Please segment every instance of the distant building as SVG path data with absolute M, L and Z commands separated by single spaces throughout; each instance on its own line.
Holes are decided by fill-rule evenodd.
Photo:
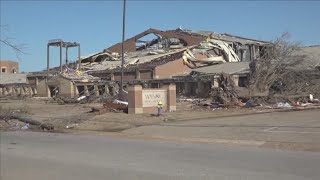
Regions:
M 0 97 L 13 96 L 33 96 L 37 94 L 36 87 L 31 85 L 27 85 L 27 77 L 26 79 L 27 74 L 24 73 L 20 74 L 19 71 L 19 66 L 17 62 L 0 60 Z
M 0 60 L 0 73 L 13 73 L 15 74 L 19 72 L 19 64 L 17 62 L 11 61 L 6 61 Z

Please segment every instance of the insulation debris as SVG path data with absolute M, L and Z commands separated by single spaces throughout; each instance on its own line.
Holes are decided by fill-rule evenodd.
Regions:
M 207 41 L 200 43 L 200 45 L 193 48 L 191 52 L 188 48 L 183 54 L 183 61 L 188 67 L 193 68 L 204 67 L 202 66 L 209 65 L 218 64 L 226 62 L 240 62 L 240 60 L 238 56 L 230 46 L 226 43 L 222 41 L 218 40 L 211 39 L 207 39 Z M 208 57 L 204 58 L 196 58 L 194 54 L 204 54 Z

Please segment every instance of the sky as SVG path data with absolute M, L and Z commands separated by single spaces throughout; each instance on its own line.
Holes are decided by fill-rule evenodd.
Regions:
M 147 29 L 152 28 L 163 30 L 171 30 L 180 27 L 185 29 L 215 31 L 268 41 L 280 36 L 283 32 L 289 32 L 293 41 L 297 41 L 307 46 L 320 44 L 320 1 L 208 1 L 198 1 L 167 0 L 159 1 L 151 0 L 147 1 L 127 0 L 126 21 L 126 39 Z M 1 39 L 8 38 L 14 43 L 27 45 L 19 61 L 13 51 L 1 43 L 0 50 L 0 59 L 18 61 L 20 65 L 20 71 L 29 72 L 42 70 L 46 68 L 46 47 L 49 39 L 60 39 L 71 42 L 79 42 L 81 46 L 81 55 L 83 56 L 99 52 L 116 43 L 121 42 L 122 36 L 122 16 L 123 0 L 106 1 L 79 1 L 75 0 L 55 1 L 28 1 L 0 0 L 0 11 Z M 51 67 L 59 65 L 59 48 L 51 47 L 50 51 Z M 77 48 L 71 48 L 69 59 L 76 60 Z

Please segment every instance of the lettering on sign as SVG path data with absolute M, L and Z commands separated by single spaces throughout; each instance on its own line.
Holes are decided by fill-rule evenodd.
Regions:
M 159 101 L 161 100 L 164 107 L 167 103 L 167 91 L 165 90 L 143 90 L 142 95 L 142 106 L 145 107 L 156 107 Z

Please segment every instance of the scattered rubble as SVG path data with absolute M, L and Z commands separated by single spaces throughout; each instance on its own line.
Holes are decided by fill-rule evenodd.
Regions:
M 91 108 L 91 113 L 95 113 L 99 115 L 104 114 L 110 112 L 123 112 L 127 113 L 128 111 L 128 102 L 126 102 L 118 100 L 114 100 L 113 102 L 108 102 L 104 103 L 102 107 L 98 108 L 95 107 Z
M 227 62 L 240 62 L 240 60 L 238 56 L 231 47 L 227 43 L 220 40 L 216 40 L 208 38 L 205 42 L 201 42 L 199 46 L 194 47 L 191 52 L 188 48 L 183 54 L 183 61 L 188 67 L 192 68 L 192 69 L 209 65 L 217 64 Z M 207 56 L 207 58 L 203 58 L 199 59 L 194 56 L 194 53 L 203 54 Z M 200 63 L 201 65 L 200 66 L 195 63 Z M 221 56 L 220 54 L 221 51 Z
M 280 102 L 276 104 L 276 108 L 292 108 L 292 106 L 288 103 L 287 102 L 285 103 Z
M 64 77 L 68 79 L 70 79 L 74 81 L 88 82 L 89 80 L 93 81 L 91 80 L 100 80 L 100 78 L 92 76 L 93 75 L 89 75 L 86 71 L 73 70 L 75 69 L 69 68 L 66 64 L 64 67 L 64 71 L 60 74 Z
M 24 115 L 12 114 L 10 115 L 0 115 L 0 119 L 5 120 L 12 119 L 16 119 L 22 122 L 27 123 L 25 125 L 20 128 L 23 129 L 28 129 L 30 124 L 38 127 L 43 130 L 54 130 L 54 126 L 52 124 L 48 123 L 44 123 L 40 121 L 36 120 Z
M 66 126 L 66 129 L 74 129 L 74 128 L 79 126 L 79 124 L 77 123 L 75 124 L 71 124 Z
M 219 86 L 220 87 L 212 88 L 211 93 L 211 97 L 213 98 L 213 102 L 220 105 L 227 106 L 237 105 L 239 103 L 237 91 L 235 87 L 235 84 L 230 75 L 225 74 L 221 73 L 217 79 Z
M 194 31 L 179 29 L 171 31 L 161 31 L 150 29 L 126 41 L 126 51 L 124 55 L 125 79 L 132 84 L 139 83 L 145 88 L 152 87 L 160 87 L 169 83 L 180 84 L 178 89 L 187 97 L 181 97 L 178 101 L 185 101 L 195 106 L 206 109 L 215 110 L 221 108 L 239 108 L 292 109 L 319 106 L 320 90 L 320 71 L 314 66 L 301 69 L 298 62 L 303 60 L 304 56 L 294 54 L 295 46 L 279 46 L 281 49 L 276 49 L 277 42 L 272 43 L 212 32 Z M 93 102 L 100 102 L 100 107 L 92 107 L 91 112 L 99 115 L 111 112 L 128 112 L 128 102 L 118 100 L 121 59 L 119 49 L 121 44 L 117 44 L 101 52 L 79 58 L 79 70 L 76 63 L 68 63 L 64 66 L 50 69 L 54 73 L 47 79 L 41 74 L 32 78 L 33 86 L 24 87 L 15 85 L 17 87 L 1 87 L 1 95 L 13 94 L 18 92 L 36 94 L 34 87 L 43 84 L 51 91 L 43 96 L 53 97 L 51 102 L 61 104 L 81 104 Z M 266 92 L 268 98 L 280 96 L 285 98 L 275 101 L 258 102 L 253 95 L 245 98 L 239 96 L 240 77 L 244 88 L 252 86 L 256 89 Z M 36 125 L 49 130 L 54 129 L 53 125 L 41 123 L 29 117 L 13 114 L 6 117 L 0 116 L 0 118 L 16 118 L 26 123 L 23 128 L 28 129 L 30 125 Z M 158 66 L 165 65 L 162 71 L 169 69 L 166 63 L 175 61 L 179 62 L 173 67 L 182 66 L 173 70 L 181 69 L 181 72 L 171 72 L 162 77 L 156 74 Z M 73 122 L 68 122 L 62 126 L 68 129 L 75 128 L 80 124 Z M 63 92 L 58 92 L 62 81 L 71 88 Z M 212 67 L 225 70 L 229 72 L 219 72 Z M 149 35 L 154 35 L 150 40 L 145 38 Z M 174 73 L 189 73 L 187 76 Z M 294 94 L 297 98 L 286 98 Z M 306 100 L 298 100 L 302 97 L 310 98 Z M 189 98 L 191 94 L 197 98 Z M 252 81 L 248 82 L 248 75 Z M 42 81 L 38 82 L 38 76 Z M 68 93 L 69 97 L 63 97 Z

